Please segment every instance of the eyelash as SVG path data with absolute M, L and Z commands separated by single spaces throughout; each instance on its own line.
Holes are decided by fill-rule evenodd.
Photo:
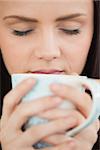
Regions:
M 75 35 L 80 34 L 80 29 L 71 29 L 73 30 L 69 29 L 65 29 L 61 28 L 60 30 L 64 32 L 66 34 L 71 35 Z
M 80 34 L 80 30 L 79 29 L 75 29 L 69 30 L 71 29 L 66 29 L 60 28 L 59 30 L 63 31 L 65 34 L 71 35 L 75 35 Z M 32 32 L 34 30 L 30 29 L 29 30 L 23 31 L 14 30 L 13 33 L 14 35 L 19 36 L 26 36 Z
M 34 30 L 30 29 L 29 30 L 23 31 L 14 30 L 13 33 L 14 35 L 19 36 L 26 36 L 31 32 Z

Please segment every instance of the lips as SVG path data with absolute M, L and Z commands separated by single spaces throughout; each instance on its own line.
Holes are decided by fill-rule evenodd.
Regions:
M 32 73 L 45 74 L 64 74 L 64 70 L 39 70 L 35 71 L 29 72 Z

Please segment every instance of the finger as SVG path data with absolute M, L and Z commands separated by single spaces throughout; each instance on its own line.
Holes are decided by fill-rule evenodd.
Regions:
M 43 139 L 43 141 L 48 143 L 51 144 L 55 145 L 61 143 L 65 142 L 66 141 L 68 137 L 65 135 L 63 135 L 67 132 L 65 131 L 63 131 L 60 135 L 60 131 L 59 134 L 55 134 L 50 136 Z M 77 126 L 78 126 L 84 122 L 85 120 L 85 119 L 79 112 L 74 110 L 73 112 L 70 111 L 69 117 L 66 117 L 66 118 L 68 121 L 70 117 L 76 118 L 77 120 Z
M 68 121 L 65 119 L 59 119 L 54 121 L 48 122 L 48 123 L 35 126 L 32 127 L 26 130 L 22 136 L 22 139 L 24 142 L 25 143 L 28 145 L 32 144 L 30 145 L 32 145 L 44 138 L 58 132 L 58 133 L 63 130 L 69 130 L 67 129 L 72 128 L 76 126 L 77 124 L 77 120 L 75 118 L 71 118 L 71 116 Z
M 36 150 L 32 147 L 27 148 L 23 147 L 25 148 L 17 149 L 20 150 Z
M 13 128 L 18 129 L 20 129 L 25 122 L 31 117 L 38 114 L 38 113 L 42 113 L 41 112 L 55 107 L 61 103 L 62 101 L 62 99 L 58 97 L 48 96 L 50 97 L 45 97 L 29 102 L 24 102 L 20 104 L 11 116 L 9 121 Z
M 78 111 L 73 109 L 67 109 L 69 110 L 58 108 L 53 108 L 55 109 L 48 110 L 39 114 L 38 117 L 44 118 L 45 119 L 52 120 L 67 117 L 65 118 L 73 117 L 78 118 L 79 121 L 81 117 L 81 115 L 83 119 L 84 118 Z
M 48 110 L 39 114 L 38 113 L 38 117 L 50 120 L 52 120 L 65 117 L 67 118 L 68 117 L 72 114 L 72 110 L 68 110 L 57 108 L 53 108 L 55 109 Z
M 53 92 L 54 93 L 58 96 L 62 97 L 64 99 L 69 99 L 76 107 L 83 115 L 87 118 L 91 110 L 92 102 L 90 96 L 84 92 L 80 92 L 79 90 L 74 87 L 72 87 L 68 85 L 67 86 L 62 84 L 52 84 L 51 87 L 51 89 Z
M 4 98 L 3 114 L 5 116 L 9 116 L 12 112 L 13 111 L 15 106 L 18 105 L 21 100 L 22 97 L 26 95 L 24 94 L 27 94 L 32 88 L 35 84 L 36 83 L 35 79 L 31 78 L 27 79 L 23 81 L 8 93 Z
M 97 140 L 97 129 L 95 127 L 95 123 L 93 124 L 89 127 L 85 129 L 80 133 L 74 137 L 75 143 L 74 148 L 75 150 L 75 146 L 77 150 L 78 150 L 82 149 L 83 146 L 83 149 L 88 149 L 92 149 L 92 148 L 94 144 Z M 54 146 L 58 144 L 66 143 L 71 140 L 73 140 L 73 138 L 70 138 L 69 140 L 69 137 L 67 142 L 67 137 L 63 135 L 62 134 L 60 139 L 60 135 L 58 134 L 59 135 L 49 136 L 49 139 L 46 140 L 49 141 L 51 137 L 51 145 L 54 145 Z M 54 144 L 52 141 L 54 140 L 56 143 Z M 68 149 L 68 145 L 67 143 L 67 147 Z M 44 139 L 43 140 L 44 142 Z
M 100 120 L 98 118 L 94 123 L 95 128 L 97 132 L 99 131 L 100 127 Z
M 13 149 L 15 150 L 36 150 L 32 147 L 28 147 L 24 146 L 24 145 L 19 147 L 17 144 L 18 147 L 15 146 L 13 147 L 17 147 Z M 8 150 L 13 150 L 11 145 L 11 149 Z
M 43 141 L 50 144 L 51 145 L 55 145 L 53 146 L 58 145 L 69 141 L 73 138 L 70 137 L 67 137 L 64 132 L 63 134 L 58 133 L 60 134 L 55 134 L 50 136 L 43 139 Z
M 62 144 L 57 145 L 53 147 L 50 147 L 42 149 L 40 150 L 76 150 L 77 146 L 77 145 L 74 139 L 72 140 Z M 77 148 L 77 150 L 78 150 L 78 149 Z
M 77 141 L 83 141 L 84 139 L 84 141 L 89 143 L 90 145 L 94 145 L 97 140 L 98 136 L 97 134 L 97 130 L 95 124 L 97 122 L 95 122 L 89 126 L 81 131 L 81 132 L 74 137 L 77 139 L 79 140 Z

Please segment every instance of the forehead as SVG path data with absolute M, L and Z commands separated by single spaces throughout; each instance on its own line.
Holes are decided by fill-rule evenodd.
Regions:
M 0 12 L 1 16 L 3 14 L 8 14 L 13 15 L 15 13 L 19 14 L 17 15 L 23 14 L 28 17 L 28 16 L 30 17 L 34 15 L 40 15 L 44 14 L 49 16 L 49 17 L 53 14 L 62 15 L 67 12 L 69 14 L 74 12 L 77 13 L 87 13 L 88 15 L 91 13 L 88 13 L 92 10 L 92 6 L 93 2 L 92 0 L 3 0 L 1 1 L 0 2 Z

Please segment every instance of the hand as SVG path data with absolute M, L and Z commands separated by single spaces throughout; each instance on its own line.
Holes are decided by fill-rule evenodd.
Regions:
M 32 116 L 37 115 L 41 112 L 49 110 L 54 108 L 58 106 L 62 101 L 63 100 L 57 97 L 53 96 L 51 96 L 42 98 L 35 101 L 27 102 L 21 102 L 22 97 L 29 91 L 35 86 L 35 81 L 32 79 L 28 79 L 22 82 L 8 93 L 4 98 L 3 110 L 0 125 L 0 137 L 2 148 L 4 150 L 33 150 L 32 145 L 36 143 L 40 140 L 46 137 L 54 134 L 58 132 L 63 130 L 67 130 L 69 128 L 70 124 L 75 124 L 75 119 L 71 118 L 69 120 L 69 124 L 66 126 L 67 121 L 66 120 L 62 118 L 51 121 L 45 124 L 34 126 L 29 128 L 25 131 L 23 133 L 22 128 L 22 127 L 28 119 L 28 118 Z M 58 125 L 59 123 L 59 127 Z
M 46 112 L 48 113 L 42 113 L 42 117 L 46 118 L 53 119 L 60 117 L 66 117 L 67 121 L 70 117 L 76 118 L 77 120 L 77 125 L 81 124 L 85 121 L 88 116 L 90 112 L 92 107 L 92 103 L 91 98 L 86 92 L 82 93 L 76 89 L 75 88 L 63 85 L 60 84 L 59 89 L 55 88 L 57 87 L 52 86 L 52 88 L 51 88 L 55 95 L 59 96 L 62 98 L 66 99 L 70 99 L 72 103 L 76 106 L 77 110 L 70 110 L 72 111 L 66 110 L 54 109 L 51 113 L 51 111 Z M 74 137 L 75 138 L 70 139 L 66 136 L 65 136 L 63 132 L 63 134 L 59 134 L 53 135 L 44 139 L 47 142 L 52 144 L 56 146 L 54 150 L 59 147 L 61 148 L 63 142 L 63 148 L 61 149 L 65 150 L 66 149 L 66 145 L 69 150 L 72 148 L 74 150 L 91 150 L 93 146 L 97 139 L 97 133 L 100 127 L 99 125 L 99 121 L 98 120 L 90 126 L 85 129 L 80 133 Z M 64 145 L 65 143 L 65 147 Z
M 84 149 L 87 150 L 91 150 L 93 146 L 97 139 L 97 132 L 99 129 L 99 122 L 97 119 L 97 121 L 87 128 L 82 131 L 74 137 L 72 138 L 71 138 L 66 135 L 65 134 L 66 131 L 59 132 L 59 133 L 45 138 L 42 140 L 54 146 L 58 150 L 58 148 L 63 150 L 67 150 L 66 148 L 67 146 L 68 150 L 81 150 L 79 149 L 84 150 Z M 66 126 L 69 121 L 69 118 L 72 117 L 77 119 L 76 125 L 78 125 L 82 124 L 85 120 L 85 118 L 76 110 L 63 110 L 55 108 L 55 109 L 48 111 L 45 113 L 45 112 L 40 115 L 40 117 L 42 117 L 49 120 L 53 120 L 59 118 L 65 118 L 67 121 Z M 55 148 L 54 150 L 56 150 Z M 70 126 L 71 128 L 71 125 Z

